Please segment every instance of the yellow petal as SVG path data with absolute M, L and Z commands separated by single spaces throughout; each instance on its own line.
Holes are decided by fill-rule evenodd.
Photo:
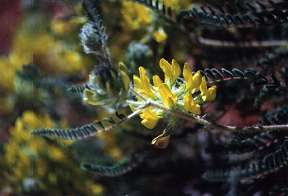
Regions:
M 174 83 L 176 80 L 179 76 L 181 73 L 181 69 L 179 65 L 176 60 L 172 59 L 172 63 L 173 75 L 174 78 L 172 79 L 175 80 Z
M 188 64 L 189 63 L 185 63 L 184 65 L 183 72 L 183 76 L 185 81 L 187 82 L 191 79 L 189 78 L 192 78 L 192 72 Z
M 141 81 L 142 80 L 148 78 L 146 70 L 144 67 L 140 66 L 139 69 L 139 73 Z
M 141 124 L 145 126 L 146 128 L 151 129 L 155 128 L 155 126 L 156 126 L 158 121 L 154 120 L 150 120 L 144 119 L 141 121 Z
M 201 113 L 201 108 L 199 104 L 195 103 L 193 99 L 191 94 L 189 92 L 189 94 L 187 93 L 184 97 L 184 109 L 188 112 L 192 112 L 194 114 L 200 115 Z
M 200 87 L 201 94 L 204 100 L 205 101 L 207 97 L 207 90 L 208 92 L 206 78 L 204 77 L 202 77 L 202 79 Z
M 153 82 L 154 86 L 159 87 L 159 85 L 163 83 L 163 82 L 159 76 L 158 75 L 154 75 L 153 78 Z
M 164 106 L 170 109 L 176 102 L 177 101 L 177 97 L 173 94 L 169 88 L 166 83 L 161 83 L 163 84 L 159 85 L 159 93 L 160 95 Z
M 167 40 L 167 35 L 163 29 L 164 28 L 160 28 L 160 29 L 153 33 L 153 36 L 156 41 L 156 42 L 161 43 L 165 42 L 166 38 Z
M 216 88 L 217 90 L 216 86 L 213 86 L 209 88 L 208 91 L 206 99 L 206 101 L 213 101 L 216 97 Z
M 192 82 L 191 87 L 192 91 L 195 91 L 191 93 L 193 93 L 197 91 L 198 91 L 202 81 L 202 76 L 200 71 L 198 71 L 193 75 L 192 80 Z
M 192 99 L 192 95 L 190 93 L 186 93 L 188 94 L 185 94 L 184 99 L 184 107 L 185 111 L 190 112 L 191 110 L 191 105 L 190 104 Z
M 184 65 L 183 72 L 183 76 L 186 83 L 186 91 L 191 89 L 192 85 L 192 83 L 193 79 L 192 81 L 193 76 L 192 72 L 188 64 L 186 62 Z
M 191 103 L 191 112 L 195 114 L 200 115 L 201 113 L 201 109 L 200 105 L 196 103 L 193 101 Z
M 135 90 L 140 89 L 141 89 L 142 85 L 141 86 L 141 81 L 139 77 L 135 75 L 133 75 L 133 79 L 134 85 Z
M 177 100 L 172 98 L 174 97 L 168 97 L 167 100 L 166 106 L 167 105 L 166 107 L 171 108 L 173 107 L 173 104 L 174 106 L 176 101 L 174 100 Z
M 156 97 L 153 92 L 152 89 L 152 85 L 151 87 L 150 81 L 147 75 L 147 73 L 144 67 L 140 66 L 139 69 L 139 73 L 141 82 L 140 86 L 142 87 L 138 87 L 142 90 L 143 95 L 145 95 L 151 98 L 156 98 Z
M 142 124 L 149 129 L 153 129 L 157 124 L 160 118 L 155 111 L 154 112 L 151 108 L 147 108 L 140 114 L 140 118 L 142 118 L 141 124 Z
M 165 83 L 170 83 L 170 81 L 172 81 L 173 76 L 173 72 L 172 67 L 168 61 L 166 61 L 163 57 L 160 61 L 160 67 L 164 73 L 165 77 Z

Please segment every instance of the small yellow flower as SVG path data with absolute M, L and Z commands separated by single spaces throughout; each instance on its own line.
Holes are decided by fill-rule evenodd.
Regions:
M 67 45 L 62 43 L 63 42 L 52 36 L 41 30 L 46 28 L 41 28 L 44 24 L 37 23 L 40 27 L 40 31 L 35 31 L 35 33 L 31 33 L 29 30 L 29 26 L 24 22 L 23 24 L 16 33 L 11 46 L 11 51 L 7 59 L 9 63 L 14 70 L 15 71 L 19 70 L 24 64 L 36 63 L 37 65 L 45 67 L 45 69 L 58 73 L 75 73 L 78 71 L 83 70 L 85 63 L 84 59 L 78 51 L 74 50 L 72 45 L 67 47 Z
M 74 30 L 80 25 L 84 23 L 85 23 L 86 20 L 85 17 L 84 17 L 75 16 L 70 19 L 67 20 L 63 19 L 59 19 L 57 18 L 53 19 L 50 25 L 51 26 L 51 30 L 55 33 L 61 35 L 66 35 Z
M 146 71 L 144 67 L 140 66 L 139 68 L 139 72 L 140 78 L 134 75 L 133 78 L 134 83 L 135 87 L 135 90 L 141 94 L 142 95 L 148 98 L 152 98 L 152 99 L 156 98 L 154 92 L 152 90 L 152 86 L 149 79 Z
M 153 36 L 156 42 L 161 43 L 165 42 L 167 38 L 167 35 L 163 29 L 164 28 L 161 28 L 159 29 L 153 33 Z
M 169 88 L 167 84 L 163 83 L 159 85 L 159 93 L 160 95 L 164 106 L 170 109 L 171 109 L 173 105 L 177 102 L 177 98 L 176 95 L 173 94 Z
M 166 60 L 163 57 L 160 61 L 160 67 L 164 73 L 165 77 L 165 83 L 169 85 L 170 86 L 174 84 L 181 73 L 181 70 L 179 64 L 173 59 L 171 64 Z
M 83 67 L 83 59 L 79 52 L 73 51 L 66 51 L 68 52 L 64 52 L 63 58 L 70 67 L 68 71 L 74 72 L 71 70 L 81 70 Z
M 56 161 L 62 161 L 66 158 L 64 153 L 63 152 L 59 147 L 53 146 L 49 146 L 48 149 L 48 153 L 51 159 L 55 160 Z
M 144 67 L 139 67 L 139 73 L 140 77 L 133 75 L 134 83 L 134 90 L 136 93 L 137 101 L 128 101 L 130 107 L 134 112 L 135 109 L 145 105 L 149 100 L 155 103 L 162 105 L 168 109 L 179 109 L 197 115 L 201 115 L 201 105 L 206 102 L 214 100 L 216 96 L 216 86 L 209 87 L 208 89 L 205 77 L 202 77 L 201 72 L 197 71 L 194 75 L 186 62 L 183 69 L 183 75 L 184 79 L 180 78 L 181 70 L 179 64 L 173 59 L 171 65 L 166 59 L 161 59 L 159 63 L 160 67 L 164 73 L 164 81 L 157 75 L 153 75 L 153 85 L 151 85 L 150 80 Z M 150 106 L 143 109 L 140 114 L 141 122 L 146 128 L 152 129 L 156 126 L 159 120 L 165 116 L 165 112 L 158 108 Z
M 141 117 L 142 119 L 141 123 L 146 127 L 149 129 L 153 129 L 156 125 L 158 122 L 160 118 L 157 113 L 158 112 L 156 112 L 150 107 L 147 108 L 146 107 L 140 115 L 140 119 Z
M 199 115 L 201 114 L 201 110 L 200 105 L 196 103 L 193 99 L 191 94 L 190 93 L 186 93 L 188 94 L 185 94 L 184 99 L 184 108 L 187 112 L 191 112 L 195 114 Z
M 131 28 L 133 30 L 137 30 L 151 24 L 152 20 L 152 15 L 151 10 L 150 10 L 146 7 L 138 3 L 133 2 L 126 0 L 124 0 L 122 4 L 122 9 L 121 11 L 124 19 L 125 25 L 125 27 Z
M 58 34 L 62 34 L 67 33 L 67 31 L 69 32 L 70 31 L 70 27 L 71 26 L 67 25 L 67 23 L 63 21 L 58 19 L 54 19 L 53 21 L 52 19 L 51 26 L 52 31 Z
M 103 186 L 102 186 L 99 184 L 94 183 L 90 183 L 89 182 L 88 187 L 90 190 L 89 192 L 92 192 L 89 194 L 96 195 L 103 195 L 104 190 Z
M 198 71 L 193 75 L 191 70 L 188 64 L 186 62 L 184 65 L 183 71 L 183 75 L 184 79 L 186 82 L 186 91 L 192 91 L 192 93 L 196 92 L 198 90 L 202 80 L 201 79 L 202 77 L 200 71 Z
M 216 96 L 216 87 L 215 85 L 211 87 L 208 90 L 207 85 L 207 83 L 205 77 L 202 77 L 202 79 L 200 87 L 201 94 L 203 101 L 208 101 L 206 102 L 214 100 Z
M 13 170 L 10 171 L 12 176 L 16 176 L 16 180 L 20 180 L 28 176 L 32 173 L 34 169 L 38 170 L 41 165 L 36 165 L 36 168 L 31 167 L 35 158 L 39 159 L 39 158 L 47 149 L 48 144 L 46 142 L 43 138 L 33 138 L 30 132 L 31 129 L 36 128 L 43 126 L 51 127 L 52 123 L 51 119 L 47 116 L 38 116 L 34 113 L 30 111 L 25 111 L 22 117 L 17 119 L 14 127 L 10 131 L 11 135 L 10 136 L 9 141 L 4 147 L 4 162 L 10 166 L 13 165 Z

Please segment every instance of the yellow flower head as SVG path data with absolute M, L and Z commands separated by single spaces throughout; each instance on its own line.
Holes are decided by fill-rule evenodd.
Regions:
M 136 93 L 137 101 L 127 101 L 133 110 L 146 104 L 149 100 L 155 103 L 162 105 L 168 109 L 177 109 L 197 115 L 201 115 L 201 105 L 206 102 L 213 101 L 216 96 L 216 86 L 209 87 L 208 89 L 205 77 L 202 77 L 200 70 L 193 74 L 187 63 L 184 64 L 183 73 L 183 78 L 180 77 L 181 69 L 178 63 L 173 59 L 171 63 L 164 59 L 161 59 L 159 63 L 160 67 L 164 73 L 164 81 L 157 75 L 153 75 L 153 86 L 150 82 L 147 72 L 144 67 L 139 67 L 139 77 L 135 75 L 133 76 L 134 84 L 134 90 Z M 165 115 L 163 110 L 149 106 L 148 108 L 144 108 L 140 114 L 141 122 L 146 128 L 152 129 L 156 126 L 159 120 Z
M 30 132 L 31 129 L 36 128 L 43 126 L 52 127 L 54 122 L 50 119 L 48 115 L 42 116 L 38 116 L 33 112 L 29 111 L 24 112 L 22 117 L 17 119 L 15 126 L 10 130 L 11 134 L 9 141 L 4 147 L 4 162 L 9 165 L 13 165 L 13 169 L 11 172 L 16 178 L 20 180 L 22 178 L 31 174 L 33 168 L 31 165 L 37 156 L 38 160 L 42 159 L 41 155 L 45 153 L 51 146 L 42 138 L 33 138 Z M 36 162 L 36 171 L 44 171 L 40 173 L 37 172 L 36 175 L 45 175 L 48 171 L 42 167 L 44 165 L 38 165 Z M 61 158 L 65 158 L 64 153 Z M 60 159 L 60 156 L 56 157 Z M 58 148 L 59 152 L 61 150 Z
M 163 29 L 164 28 L 161 28 L 159 29 L 153 33 L 153 38 L 154 38 L 156 42 L 161 43 L 165 42 L 167 38 L 167 35 Z
M 46 69 L 52 72 L 59 73 L 76 73 L 85 68 L 85 60 L 73 45 L 69 46 L 63 43 L 63 39 L 62 41 L 56 37 L 49 34 L 43 30 L 44 21 L 43 24 L 37 21 L 37 25 L 39 25 L 39 30 L 32 33 L 29 30 L 30 26 L 28 25 L 29 23 L 23 22 L 19 29 L 16 33 L 13 40 L 11 48 L 11 52 L 7 58 L 12 67 L 16 70 L 21 69 L 22 65 L 34 63 L 40 66 L 42 66 Z M 76 30 L 77 28 L 73 29 Z
M 25 179 L 32 178 L 41 184 L 46 186 L 41 187 L 41 191 L 50 192 L 52 191 L 55 195 L 61 195 L 62 192 L 54 188 L 60 182 L 64 182 L 67 184 L 71 185 L 72 189 L 67 192 L 68 195 L 72 195 L 76 192 L 80 192 L 86 195 L 103 195 L 104 189 L 98 184 L 91 180 L 82 172 L 75 170 L 78 166 L 72 158 L 68 151 L 60 144 L 46 140 L 45 138 L 37 137 L 33 137 L 30 132 L 32 129 L 42 127 L 51 127 L 55 126 L 53 121 L 49 117 L 48 115 L 38 115 L 31 111 L 25 111 L 22 116 L 17 119 L 15 125 L 10 130 L 9 142 L 5 143 L 1 164 L 9 174 L 6 179 L 5 183 L 13 188 L 12 194 L 22 194 L 22 185 Z M 75 180 L 73 179 L 80 179 L 73 184 Z M 52 167 L 56 168 L 52 172 Z
M 122 13 L 125 24 L 125 27 L 131 28 L 133 30 L 137 30 L 141 28 L 143 28 L 143 26 L 147 26 L 147 25 L 151 24 L 152 20 L 152 15 L 151 10 L 150 10 L 146 7 L 138 3 L 133 2 L 126 0 L 124 0 L 122 6 Z

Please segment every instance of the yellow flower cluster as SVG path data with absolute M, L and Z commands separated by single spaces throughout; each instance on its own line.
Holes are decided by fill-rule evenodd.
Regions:
M 86 63 L 84 58 L 76 50 L 71 47 L 67 47 L 64 43 L 56 39 L 56 38 L 41 30 L 34 32 L 29 25 L 26 25 L 27 21 L 24 20 L 18 31 L 16 32 L 11 48 L 10 52 L 8 56 L 0 56 L 0 69 L 6 71 L 0 73 L 0 87 L 6 91 L 13 91 L 14 85 L 15 74 L 17 70 L 21 69 L 24 64 L 36 63 L 37 65 L 44 66 L 47 71 L 55 72 L 59 73 L 75 73 L 83 69 L 83 68 Z M 56 20 L 51 23 L 51 28 L 56 31 L 62 31 L 64 27 L 62 28 L 60 24 Z M 73 21 L 70 27 L 67 23 L 65 28 L 75 28 L 75 25 L 79 25 L 82 21 Z M 39 24 L 39 29 L 43 29 L 43 25 Z M 29 20 L 29 16 L 25 19 Z M 77 20 L 83 20 L 82 18 Z
M 26 111 L 21 118 L 17 119 L 14 127 L 10 131 L 11 134 L 8 142 L 4 147 L 4 156 L 3 160 L 6 170 L 9 174 L 5 181 L 4 186 L 12 188 L 13 193 L 22 193 L 21 186 L 25 181 L 27 179 L 34 179 L 37 183 L 37 187 L 43 190 L 47 190 L 54 195 L 61 195 L 61 191 L 52 187 L 57 187 L 59 182 L 64 182 L 68 184 L 69 192 L 73 194 L 75 193 L 72 191 L 79 191 L 84 194 L 93 195 L 101 195 L 103 192 L 103 187 L 89 179 L 78 167 L 64 147 L 54 142 L 50 142 L 41 137 L 33 137 L 30 131 L 36 128 L 44 127 L 50 127 L 54 126 L 53 122 L 48 115 L 40 116 L 31 111 Z M 74 179 L 79 179 L 79 181 L 75 181 Z
M 144 106 L 149 100 L 162 105 L 169 109 L 176 108 L 193 114 L 200 115 L 201 113 L 201 105 L 214 100 L 216 96 L 216 86 L 209 87 L 208 89 L 206 79 L 198 70 L 194 75 L 186 62 L 182 71 L 183 79 L 181 76 L 181 69 L 178 63 L 173 59 L 171 64 L 164 59 L 160 59 L 160 67 L 164 73 L 164 83 L 158 75 L 154 75 L 152 79 L 153 81 L 153 85 L 151 84 L 147 73 L 144 67 L 139 67 L 139 77 L 135 75 L 133 76 L 134 86 L 134 90 L 136 93 L 137 101 L 129 101 L 131 109 L 134 110 L 138 107 Z M 152 129 L 156 126 L 158 121 L 164 116 L 164 110 L 150 106 L 143 109 L 140 115 L 141 122 L 146 128 Z
M 151 24 L 152 20 L 152 13 L 150 9 L 138 3 L 133 2 L 129 0 L 124 0 L 122 4 L 122 8 L 121 12 L 124 20 L 125 26 L 125 28 L 130 28 L 133 30 L 137 30 Z
M 42 33 L 37 34 L 33 36 L 31 34 L 20 31 L 16 36 L 13 43 L 12 50 L 9 56 L 9 62 L 16 67 L 20 68 L 23 64 L 36 63 L 46 67 L 46 69 L 50 71 L 64 73 L 74 73 L 81 70 L 84 64 L 84 60 L 78 52 L 65 47 L 65 44 L 57 40 L 52 36 L 48 34 Z
M 39 158 L 46 150 L 50 158 L 58 161 L 65 160 L 65 156 L 61 150 L 55 146 L 49 145 L 41 138 L 32 138 L 30 131 L 34 128 L 38 128 L 44 126 L 48 127 L 52 127 L 53 123 L 47 115 L 42 117 L 38 117 L 35 113 L 28 111 L 24 113 L 22 118 L 17 119 L 15 127 L 10 130 L 10 134 L 11 132 L 9 143 L 5 147 L 5 153 L 4 158 L 7 165 L 13 166 L 13 175 L 10 176 L 16 180 L 20 180 L 28 176 L 31 171 L 31 166 L 33 163 L 37 165 L 35 171 L 37 176 L 42 176 L 46 174 L 47 170 L 47 165 L 44 161 Z
M 7 56 L 0 56 L 0 69 L 5 71 L 0 71 L 0 89 L 4 95 L 0 99 L 1 103 L 0 110 L 0 114 L 7 114 L 13 112 L 14 102 L 12 92 L 15 92 L 16 74 L 17 71 L 21 70 L 22 66 L 26 64 L 35 64 L 42 67 L 47 72 L 72 74 L 85 69 L 84 65 L 88 64 L 87 59 L 82 57 L 80 53 L 73 46 L 65 44 L 67 42 L 60 41 L 42 29 L 46 29 L 44 20 L 39 17 L 39 21 L 34 23 L 38 30 L 30 29 L 35 26 L 30 24 L 29 22 L 32 16 L 27 16 L 19 27 L 12 41 L 10 52 Z M 61 31 L 59 26 L 53 22 L 51 28 L 56 31 Z M 80 24 L 81 21 L 73 21 L 73 29 L 78 30 L 74 27 Z M 65 28 L 69 28 L 67 23 Z

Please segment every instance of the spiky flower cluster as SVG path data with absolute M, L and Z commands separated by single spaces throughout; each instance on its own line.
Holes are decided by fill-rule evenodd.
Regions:
M 171 64 L 166 60 L 162 58 L 160 61 L 160 67 L 164 73 L 164 81 L 157 75 L 152 76 L 153 86 L 150 82 L 146 69 L 143 67 L 139 67 L 139 77 L 135 75 L 133 76 L 134 86 L 134 90 L 136 93 L 136 100 L 129 102 L 131 109 L 134 110 L 146 104 L 148 100 L 162 105 L 168 109 L 176 109 L 197 115 L 201 115 L 201 107 L 205 102 L 209 102 L 214 100 L 216 96 L 216 86 L 212 86 L 208 88 L 206 78 L 200 74 L 200 70 L 193 74 L 187 62 L 184 65 L 182 76 L 181 78 L 181 69 L 178 63 L 173 59 Z M 152 129 L 156 126 L 159 120 L 164 117 L 164 110 L 150 106 L 145 108 L 144 108 L 140 114 L 141 122 L 146 128 Z

